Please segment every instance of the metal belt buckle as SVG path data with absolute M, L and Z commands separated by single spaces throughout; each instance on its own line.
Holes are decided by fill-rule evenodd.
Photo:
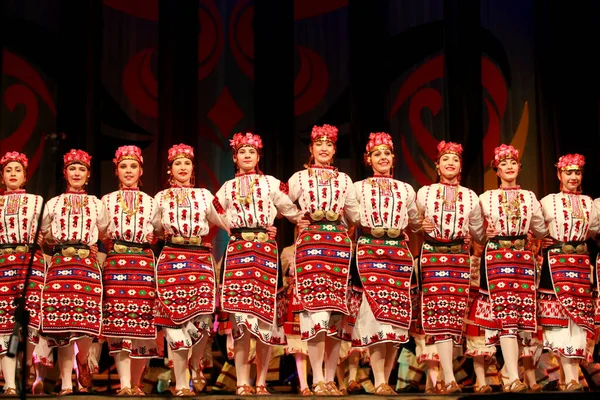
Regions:
M 133 247 L 129 247 L 129 251 L 135 253 L 139 253 L 143 252 L 143 247 L 135 247 L 131 246 Z
M 71 257 L 75 256 L 76 252 L 76 250 L 74 247 L 70 246 L 69 247 L 63 248 L 61 250 L 61 254 L 66 257 Z
M 256 235 L 255 234 L 254 232 L 242 232 L 241 235 L 244 240 L 248 241 L 252 241 L 254 240 Z
M 10 255 L 13 254 L 14 250 L 13 248 L 4 248 L 6 249 L 2 249 L 2 254 Z
M 201 237 L 190 237 L 189 240 L 189 244 L 192 245 L 197 246 L 201 245 Z
M 434 248 L 435 252 L 442 253 L 448 253 L 450 249 L 448 246 L 434 246 Z
M 122 253 L 126 253 L 128 248 L 127 247 L 126 245 L 118 244 L 114 244 L 113 248 L 115 252 L 122 254 Z
M 27 253 L 29 249 L 29 247 L 30 246 L 26 245 L 15 246 L 15 252 L 18 253 Z
M 376 228 L 372 228 L 371 230 L 371 234 L 373 237 L 380 238 L 384 236 L 385 234 L 385 229 L 380 227 Z
M 450 246 L 450 252 L 456 254 L 456 253 L 460 253 L 462 249 L 462 245 L 458 244 Z
M 339 216 L 340 215 L 336 212 L 332 210 L 328 210 L 326 213 L 326 219 L 329 221 L 333 222 L 338 220 Z
M 567 244 L 563 244 L 561 247 L 562 252 L 567 254 L 571 254 L 575 252 L 575 248 L 573 245 Z
M 586 254 L 587 252 L 587 244 L 578 244 L 575 249 L 576 253 L 581 255 L 582 254 Z
M 523 239 L 517 239 L 514 241 L 514 245 L 515 249 L 520 250 L 524 249 L 525 245 L 525 240 Z
M 310 212 L 310 216 L 313 221 L 318 221 L 322 220 L 325 214 L 323 210 L 317 210 L 311 213 Z
M 387 230 L 387 235 L 391 238 L 396 238 L 400 236 L 402 230 L 394 228 L 390 228 L 388 229 Z
M 76 253 L 80 258 L 86 258 L 89 256 L 90 252 L 90 250 L 86 249 L 78 249 L 77 248 Z
M 258 232 L 256 236 L 257 236 L 257 240 L 260 242 L 267 242 L 269 239 L 269 237 L 267 233 L 263 232 Z
M 511 241 L 509 240 L 499 240 L 498 243 L 500 247 L 504 249 L 508 249 L 511 248 Z
M 185 240 L 182 236 L 174 236 L 171 238 L 171 242 L 175 244 L 180 244 L 178 245 L 184 244 Z

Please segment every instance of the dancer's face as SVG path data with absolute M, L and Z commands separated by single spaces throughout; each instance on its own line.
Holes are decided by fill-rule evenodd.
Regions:
M 461 160 L 459 156 L 455 154 L 451 153 L 444 153 L 438 161 L 438 166 L 440 173 L 441 177 L 445 178 L 446 181 L 454 181 L 459 175 L 461 171 Z
M 331 164 L 336 151 L 335 146 L 332 142 L 328 141 L 321 141 L 321 140 L 313 143 L 310 148 L 310 151 L 313 156 L 316 165 L 322 166 L 326 166 Z
M 171 172 L 174 179 L 180 186 L 190 186 L 191 179 L 193 172 L 193 165 L 192 161 L 188 158 L 184 157 L 179 157 L 173 161 L 171 168 Z
M 393 152 L 389 149 L 374 150 L 369 157 L 371 165 L 373 169 L 374 173 L 381 175 L 389 175 L 393 164 Z
M 239 148 L 233 158 L 238 168 L 239 172 L 244 173 L 251 172 L 255 170 L 257 165 L 260 158 L 257 151 L 254 147 L 248 146 L 244 146 Z
M 8 192 L 9 191 L 14 191 L 20 189 L 24 185 L 25 181 L 25 170 L 22 164 L 16 161 L 11 161 L 4 167 L 3 172 L 3 180 Z
M 574 192 L 578 191 L 582 181 L 582 172 L 580 168 L 576 170 L 567 170 L 558 172 L 558 177 L 561 183 L 563 190 Z
M 68 166 L 66 170 L 66 176 L 69 187 L 73 190 L 82 190 L 87 182 L 90 176 L 90 172 L 86 166 L 82 164 L 78 163 L 73 163 Z
M 118 165 L 117 172 L 118 177 L 122 187 L 127 188 L 138 188 L 139 178 L 143 175 L 143 170 L 137 160 L 126 159 L 121 161 Z
M 496 171 L 497 176 L 501 179 L 502 183 L 513 183 L 517 179 L 520 169 L 519 163 L 515 159 L 510 158 L 501 160 L 497 167 L 497 173 Z

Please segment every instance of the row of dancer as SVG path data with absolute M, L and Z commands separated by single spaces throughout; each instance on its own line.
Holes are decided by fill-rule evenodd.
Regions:
M 562 293 L 536 291 L 535 280 L 509 289 L 508 282 L 532 277 L 533 259 L 525 234 L 531 230 L 536 237 L 548 237 L 548 253 L 563 264 L 552 284 L 577 268 L 592 266 L 580 243 L 597 229 L 597 216 L 590 198 L 579 194 L 583 157 L 566 155 L 557 164 L 563 191 L 538 202 L 533 193 L 517 188 L 518 153 L 508 145 L 496 149 L 495 166 L 502 183 L 500 189 L 479 196 L 459 185 L 462 149 L 459 144 L 442 142 L 438 147 L 439 183 L 415 191 L 409 184 L 392 179 L 393 143 L 386 133 L 371 134 L 365 157 L 375 175 L 356 183 L 332 166 L 338 129 L 328 125 L 313 128 L 309 164 L 291 177 L 287 185 L 257 170 L 262 144 L 259 135 L 237 134 L 231 142 L 238 173 L 213 196 L 205 189 L 193 188 L 193 150 L 182 144 L 168 150 L 171 187 L 152 197 L 138 190 L 144 164 L 140 149 L 132 145 L 119 148 L 114 161 L 121 188 L 99 200 L 85 192 L 92 157 L 78 149 L 64 156 L 68 192 L 50 200 L 44 210 L 41 241 L 54 247 L 48 267 L 38 249 L 27 302 L 32 316 L 31 342 L 40 331 L 58 347 L 63 383 L 61 394 L 71 393 L 72 341 L 77 341 L 81 359 L 77 358 L 83 388 L 92 383 L 83 361 L 93 336 L 107 337 L 119 371 L 122 395 L 138 393 L 143 359 L 158 356 L 155 338 L 163 333 L 172 350 L 178 395 L 194 395 L 185 378 L 190 358 L 193 388 L 201 392 L 206 383 L 198 369 L 217 301 L 217 287 L 210 244 L 202 242 L 212 223 L 230 234 L 223 265 L 220 308 L 230 314 L 222 325 L 234 335 L 238 395 L 267 394 L 265 378 L 271 346 L 286 343 L 281 327 L 284 300 L 278 287 L 277 247 L 271 227 L 278 212 L 298 225 L 294 271 L 294 302 L 313 371 L 313 394 L 340 395 L 334 381 L 341 340 L 351 341 L 354 347 L 369 347 L 377 394 L 394 394 L 388 383 L 396 348 L 412 334 L 422 334 L 426 343 L 435 345 L 444 376 L 436 387 L 445 392 L 459 392 L 451 367 L 453 345 L 461 340 L 469 296 L 469 240 L 486 245 L 482 266 L 489 288 L 478 299 L 479 325 L 486 330 L 487 346 L 499 341 L 505 354 L 511 392 L 524 390 L 515 372 L 520 332 L 533 332 L 548 319 L 543 344 L 560 354 L 570 390 L 577 389 L 576 361 L 586 355 L 585 325 L 578 325 L 582 305 L 588 322 L 592 296 L 582 283 L 561 299 Z M 22 193 L 27 161 L 23 154 L 9 153 L 0 161 L 7 190 L 0 204 L 3 254 L 15 264 L 9 267 L 21 275 L 28 256 L 28 246 L 35 246 L 36 217 L 41 211 L 41 198 Z M 257 388 L 250 387 L 247 353 L 250 335 L 257 340 Z M 108 255 L 101 269 L 96 262 L 98 239 L 105 243 Z M 408 234 L 424 232 L 424 245 L 409 247 Z M 156 263 L 149 245 L 159 238 L 165 245 Z M 348 235 L 348 226 L 359 226 L 358 241 Z M 357 262 L 357 279 L 351 279 L 353 253 Z M 544 270 L 554 278 L 553 262 L 547 263 Z M 575 344 L 576 351 L 567 355 L 565 343 Z M 545 311 L 546 320 L 538 315 L 537 307 Z M 10 318 L 5 318 L 5 331 L 10 330 Z M 581 274 L 589 281 L 592 270 Z M 417 280 L 423 289 L 415 295 Z

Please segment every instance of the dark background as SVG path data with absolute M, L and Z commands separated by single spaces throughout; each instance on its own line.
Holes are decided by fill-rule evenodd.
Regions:
M 600 182 L 594 177 L 599 168 L 599 70 L 598 56 L 600 4 L 594 1 L 491 0 L 185 0 L 4 0 L 0 10 L 2 72 L 0 116 L 0 153 L 15 150 L 26 152 L 30 159 L 28 190 L 49 198 L 63 191 L 62 155 L 71 148 L 83 148 L 94 157 L 90 192 L 99 196 L 118 187 L 111 160 L 118 145 L 135 144 L 145 150 L 144 190 L 153 195 L 166 183 L 166 153 L 169 146 L 182 142 L 195 146 L 197 184 L 214 192 L 234 173 L 228 139 L 239 130 L 260 133 L 265 144 L 260 169 L 285 181 L 308 160 L 308 138 L 313 124 L 331 123 L 341 128 L 335 164 L 357 181 L 369 175 L 361 160 L 369 132 L 390 131 L 396 147 L 396 177 L 418 187 L 435 181 L 435 147 L 440 140 L 458 141 L 465 147 L 462 183 L 480 193 L 498 184 L 489 166 L 494 147 L 508 142 L 521 149 L 523 168 L 519 183 L 540 197 L 559 190 L 554 164 L 562 153 L 579 152 L 586 157 L 584 192 L 595 198 L 600 196 Z M 290 224 L 281 223 L 283 245 L 292 243 Z

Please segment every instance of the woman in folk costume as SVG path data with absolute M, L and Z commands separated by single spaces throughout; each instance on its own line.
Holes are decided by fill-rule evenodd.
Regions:
M 141 178 L 143 171 L 143 156 L 140 148 L 136 146 L 121 146 L 116 150 L 114 161 L 120 189 L 106 195 L 102 199 L 109 221 L 105 240 L 107 251 L 107 257 L 104 263 L 103 274 L 104 295 L 103 300 L 103 321 L 101 334 L 108 339 L 109 353 L 114 356 L 121 386 L 117 395 L 123 396 L 144 394 L 141 388 L 141 378 L 147 359 L 159 356 L 156 341 L 156 326 L 154 322 L 154 309 L 156 294 L 155 271 L 155 259 L 149 243 L 154 239 L 154 232 L 161 229 L 159 210 L 155 199 L 140 190 Z
M 468 235 L 476 242 L 481 243 L 485 236 L 483 220 L 477 195 L 471 190 L 459 185 L 462 165 L 462 145 L 451 142 L 442 141 L 438 144 L 436 168 L 440 177 L 440 182 L 420 188 L 417 194 L 417 206 L 424 218 L 423 227 L 425 234 L 421 257 L 422 305 L 421 313 L 423 329 L 430 342 L 435 342 L 444 374 L 444 385 L 447 393 L 456 393 L 461 391 L 455 379 L 452 363 L 454 344 L 462 341 L 463 324 L 469 295 L 470 275 L 470 260 L 469 247 L 464 241 Z
M 176 383 L 176 396 L 192 396 L 204 390 L 206 382 L 200 367 L 206 344 L 213 326 L 213 318 L 216 302 L 216 278 L 211 244 L 204 241 L 212 224 L 227 229 L 213 205 L 213 195 L 206 189 L 195 188 L 194 163 L 194 151 L 189 145 L 179 144 L 168 149 L 169 183 L 171 187 L 158 193 L 155 197 L 161 213 L 165 244 L 157 262 L 157 283 L 156 324 L 164 327 L 166 340 L 172 351 L 173 365 Z M 190 362 L 193 391 L 189 389 L 189 382 L 186 377 L 190 349 L 192 352 Z
M 537 330 L 536 315 L 536 275 L 535 258 L 527 239 L 527 234 L 530 230 L 536 238 L 540 239 L 547 235 L 547 231 L 540 204 L 533 192 L 523 189 L 516 183 L 520 171 L 519 152 L 512 146 L 503 144 L 495 149 L 492 165 L 500 180 L 500 189 L 489 190 L 479 196 L 483 215 L 487 223 L 487 234 L 488 240 L 482 258 L 480 273 L 480 300 L 476 302 L 475 324 L 485 329 L 485 344 L 489 346 L 500 344 L 505 364 L 505 369 L 510 383 L 504 387 L 504 392 L 522 392 L 529 388 L 519 380 L 519 346 L 529 341 Z
M 39 196 L 26 193 L 24 188 L 27 178 L 28 159 L 24 153 L 8 152 L 0 160 L 4 193 L 0 197 L 0 308 L 3 312 L 0 316 L 0 364 L 4 377 L 4 395 L 17 395 L 15 376 L 17 358 L 7 356 L 10 337 L 14 329 L 16 308 L 14 300 L 23 296 L 23 289 L 30 259 L 33 253 L 32 272 L 29 279 L 25 304 L 29 317 L 27 348 L 24 362 L 30 365 L 34 346 L 39 339 L 38 332 L 40 325 L 40 299 L 44 281 L 45 268 L 44 259 L 35 236 L 42 207 L 43 199 Z
M 71 376 L 73 367 L 74 350 L 72 341 L 76 342 L 79 350 L 76 360 L 79 372 L 78 379 L 81 386 L 85 389 L 91 388 L 91 375 L 88 363 L 88 354 L 93 338 L 100 334 L 102 310 L 102 287 L 101 270 L 96 260 L 97 243 L 107 226 L 108 220 L 105 208 L 98 197 L 85 193 L 90 174 L 91 155 L 82 150 L 70 150 L 64 157 L 64 174 L 67 181 L 67 188 L 66 192 L 49 200 L 44 210 L 42 225 L 41 229 L 48 243 L 53 245 L 53 254 L 46 276 L 42 297 L 42 332 L 49 340 L 51 346 L 58 346 L 58 361 L 60 366 L 62 385 L 60 395 L 67 395 L 73 392 Z
M 358 270 L 363 288 L 363 296 L 353 334 L 353 347 L 369 347 L 370 363 L 374 374 L 375 394 L 382 395 L 391 395 L 396 394 L 388 384 L 390 374 L 396 359 L 397 345 L 408 342 L 412 311 L 410 292 L 411 280 L 413 272 L 413 258 L 407 243 L 407 228 L 414 232 L 422 228 L 416 204 L 416 193 L 409 184 L 393 179 L 394 148 L 391 136 L 386 133 L 371 133 L 366 148 L 365 161 L 373 170 L 373 177 L 355 183 L 356 194 L 360 207 L 361 236 L 358 240 L 356 253 Z
M 351 341 L 351 328 L 349 324 L 349 282 L 352 251 L 352 242 L 347 233 L 348 224 L 357 224 L 359 219 L 359 209 L 353 183 L 349 177 L 331 165 L 335 153 L 338 130 L 335 126 L 327 125 L 313 127 L 311 135 L 311 143 L 309 148 L 311 155 L 307 168 L 296 173 L 289 179 L 289 193 L 292 201 L 298 201 L 300 207 L 310 221 L 310 225 L 299 233 L 296 242 L 296 290 L 302 311 L 300 315 L 300 327 L 302 340 L 308 341 L 308 351 L 313 373 L 314 395 L 341 395 L 334 382 L 340 351 L 340 340 Z
M 235 178 L 224 183 L 215 196 L 214 204 L 218 211 L 226 216 L 231 234 L 223 264 L 223 282 L 221 308 L 229 314 L 233 334 L 238 395 L 251 395 L 254 391 L 250 384 L 250 366 L 248 359 L 251 337 L 256 338 L 256 364 L 257 368 L 256 395 L 267 395 L 266 378 L 272 346 L 286 344 L 282 323 L 283 311 L 281 304 L 284 294 L 278 290 L 278 281 L 283 280 L 279 270 L 277 242 L 267 233 L 267 227 L 272 226 L 278 212 L 295 224 L 302 215 L 287 195 L 287 186 L 272 176 L 264 174 L 257 168 L 263 146 L 260 136 L 250 133 L 236 133 L 230 142 L 237 171 Z
M 565 391 L 579 391 L 583 388 L 579 382 L 579 365 L 582 360 L 591 360 L 591 355 L 586 348 L 587 336 L 592 336 L 594 332 L 594 306 L 591 291 L 591 284 L 593 276 L 593 266 L 590 261 L 585 241 L 598 232 L 600 219 L 590 197 L 581 194 L 581 183 L 585 158 L 578 154 L 568 154 L 561 157 L 557 164 L 557 176 L 560 182 L 560 193 L 546 195 L 541 201 L 542 209 L 549 231 L 551 240 L 547 240 L 545 244 L 546 259 L 543 265 L 539 288 L 538 315 L 538 322 L 542 326 L 544 347 L 553 351 L 560 359 L 565 378 Z

